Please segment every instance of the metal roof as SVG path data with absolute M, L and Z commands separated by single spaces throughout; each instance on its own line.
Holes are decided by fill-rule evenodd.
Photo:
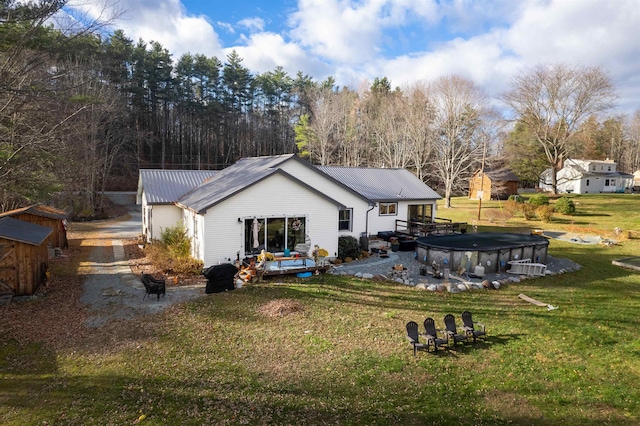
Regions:
M 52 207 L 39 204 L 34 204 L 34 205 L 5 212 L 0 214 L 0 217 L 9 217 L 18 215 L 24 213 L 28 213 L 37 216 L 44 217 L 52 219 L 57 219 L 61 220 L 66 219 L 70 214 L 66 212 Z
M 318 169 L 372 201 L 430 200 L 443 198 L 427 185 L 406 169 L 360 168 L 328 166 L 317 166 Z
M 0 238 L 3 238 L 19 242 L 37 246 L 43 243 L 49 235 L 53 232 L 51 228 L 11 218 L 12 217 L 0 218 Z
M 140 169 L 140 184 L 146 195 L 148 204 L 172 204 L 176 202 L 187 193 L 200 185 L 220 172 L 207 170 L 170 170 L 148 169 Z
M 279 165 L 296 156 L 293 154 L 258 157 L 243 158 L 231 166 L 221 171 L 204 183 L 185 195 L 179 200 L 179 204 L 200 213 L 205 211 L 212 206 L 226 199 L 256 183 L 274 174 L 281 174 L 338 205 L 341 204 L 280 169 Z

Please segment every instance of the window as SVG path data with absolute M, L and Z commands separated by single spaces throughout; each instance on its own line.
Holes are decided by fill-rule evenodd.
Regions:
M 408 205 L 408 217 L 410 221 L 414 222 L 429 223 L 433 221 L 432 217 L 433 215 L 432 210 L 433 206 L 429 204 L 424 205 Z
M 609 179 L 605 179 L 605 186 L 609 186 L 609 181 L 610 183 Z
M 610 173 L 611 169 L 611 166 L 608 166 L 608 170 Z
M 274 217 L 272 218 L 252 218 L 244 220 L 244 244 L 246 253 L 258 253 L 262 250 L 273 252 L 282 252 L 287 248 L 293 251 L 296 244 L 305 243 L 306 229 L 306 217 Z
M 588 178 L 586 181 L 586 186 L 588 187 L 590 185 L 590 181 Z
M 616 179 L 611 179 L 610 181 L 610 185 L 613 186 L 615 186 L 616 185 L 615 180 Z
M 339 211 L 338 230 L 341 231 L 352 231 L 352 209 L 343 209 Z
M 379 203 L 379 214 L 380 216 L 393 215 L 397 215 L 397 203 L 386 203 L 383 202 Z

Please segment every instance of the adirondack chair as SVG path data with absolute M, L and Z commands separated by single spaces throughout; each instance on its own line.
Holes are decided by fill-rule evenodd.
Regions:
M 464 311 L 462 314 L 463 328 L 467 337 L 472 337 L 474 344 L 477 337 L 486 336 L 486 329 L 484 324 L 480 323 L 474 323 L 472 318 L 472 314 L 468 311 Z
M 407 333 L 406 337 L 412 345 L 414 353 L 415 357 L 418 349 L 428 349 L 428 344 L 421 343 L 419 340 L 419 330 L 418 325 L 415 321 L 411 321 L 406 324 L 406 329 Z
M 467 341 L 467 334 L 458 334 L 454 316 L 451 314 L 447 314 L 444 318 L 445 328 L 446 328 L 445 332 L 448 340 L 453 340 L 454 348 L 458 341 Z
M 435 352 L 437 352 L 439 346 L 447 344 L 447 339 L 439 338 L 437 334 L 438 332 L 435 326 L 435 322 L 433 318 L 426 318 L 423 323 L 425 331 L 423 335 L 427 341 L 427 351 L 429 351 L 429 346 L 433 346 Z
M 143 273 L 141 276 L 141 280 L 145 288 L 145 294 L 143 297 L 143 301 L 147 295 L 153 294 L 157 294 L 157 299 L 159 300 L 161 293 L 164 299 L 166 288 L 164 279 L 155 279 L 152 275 Z

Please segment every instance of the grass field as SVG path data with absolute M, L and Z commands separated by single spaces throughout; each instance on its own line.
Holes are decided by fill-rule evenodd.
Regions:
M 479 230 L 557 229 L 612 238 L 615 226 L 623 229 L 618 246 L 580 245 L 551 240 L 550 255 L 569 258 L 583 266 L 578 272 L 525 281 L 495 290 L 452 294 L 421 291 L 406 286 L 330 276 L 246 286 L 240 290 L 205 297 L 156 316 L 114 326 L 107 338 L 87 339 L 54 347 L 38 341 L 20 342 L 3 338 L 0 344 L 0 423 L 12 425 L 73 424 L 392 424 L 482 424 L 583 425 L 587 424 L 638 425 L 640 414 L 640 273 L 613 266 L 610 261 L 640 254 L 640 239 L 633 238 L 640 229 L 640 197 L 627 195 L 603 196 L 571 196 L 579 210 L 575 216 L 559 216 L 547 223 L 516 218 L 474 222 Z M 440 326 L 445 313 L 457 315 L 468 309 L 488 328 L 486 341 L 436 353 L 419 352 L 416 358 L 405 338 L 405 324 L 432 316 Z M 438 216 L 471 223 L 477 218 L 477 202 L 455 198 L 450 209 L 439 209 Z M 554 311 L 527 303 L 516 297 L 520 292 L 560 308 Z M 290 314 L 270 316 L 273 300 L 294 308 Z M 501 209 L 501 202 L 483 202 L 482 214 Z

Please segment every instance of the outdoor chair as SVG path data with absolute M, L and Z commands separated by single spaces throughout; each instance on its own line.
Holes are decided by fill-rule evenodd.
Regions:
M 143 273 L 141 276 L 141 280 L 145 288 L 145 294 L 143 297 L 143 301 L 147 295 L 156 294 L 159 301 L 161 293 L 164 298 L 165 296 L 165 279 L 155 279 L 152 275 Z
M 468 337 L 472 337 L 474 343 L 476 342 L 476 338 L 482 336 L 486 336 L 486 329 L 484 324 L 480 323 L 474 323 L 472 319 L 472 315 L 469 311 L 465 311 L 462 313 L 463 329 Z
M 429 351 L 428 347 L 433 346 L 436 353 L 439 346 L 444 345 L 448 342 L 446 338 L 439 338 L 437 334 L 440 331 L 442 334 L 442 330 L 436 330 L 434 318 L 426 318 L 424 321 L 424 326 L 425 332 L 423 335 L 427 341 L 427 351 Z
M 447 314 L 444 318 L 445 327 L 446 329 L 445 331 L 448 341 L 453 340 L 454 347 L 459 341 L 463 341 L 467 340 L 467 334 L 458 334 L 454 316 L 451 314 Z
M 418 349 L 428 349 L 428 344 L 420 343 L 419 340 L 419 327 L 415 321 L 411 321 L 406 324 L 406 329 L 407 333 L 406 337 L 412 345 L 414 353 L 415 357 Z

